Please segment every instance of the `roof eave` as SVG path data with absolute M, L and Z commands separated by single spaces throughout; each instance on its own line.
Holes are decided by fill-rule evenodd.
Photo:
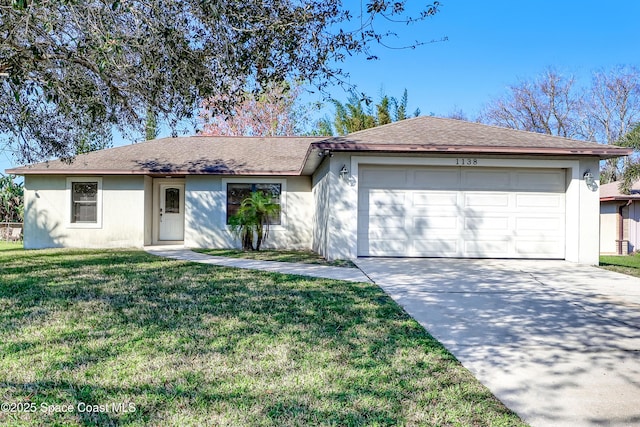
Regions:
M 296 176 L 300 175 L 300 171 L 243 171 L 223 171 L 214 173 L 203 171 L 177 170 L 168 171 L 158 170 L 120 170 L 76 169 L 33 169 L 15 168 L 4 171 L 8 174 L 19 175 L 132 175 L 175 176 L 198 175 L 231 175 L 272 176 Z
M 416 152 L 431 153 L 445 153 L 455 154 L 459 153 L 468 154 L 499 154 L 503 155 L 514 154 L 545 155 L 574 156 L 585 156 L 598 157 L 602 159 L 612 158 L 630 155 L 634 150 L 619 147 L 601 148 L 569 148 L 547 147 L 507 147 L 485 146 L 463 146 L 441 145 L 395 144 L 337 143 L 325 142 L 311 144 L 319 150 L 346 151 L 351 151 L 358 152 L 362 151 L 377 152 L 414 153 Z

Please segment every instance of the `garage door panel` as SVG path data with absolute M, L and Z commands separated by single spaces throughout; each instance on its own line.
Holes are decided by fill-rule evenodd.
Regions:
M 470 190 L 509 190 L 512 186 L 512 178 L 510 173 L 506 173 L 502 171 L 464 170 L 462 172 L 462 188 Z
M 472 256 L 481 257 L 496 257 L 509 252 L 509 240 L 505 238 L 501 240 L 496 239 L 476 241 L 465 241 L 465 252 Z
M 509 195 L 502 193 L 470 193 L 466 192 L 464 198 L 464 206 L 472 208 L 475 207 L 482 207 L 505 208 L 509 206 Z
M 361 181 L 363 181 L 364 185 L 369 185 L 374 188 L 384 188 L 388 189 L 399 188 L 405 188 L 408 183 L 408 171 L 403 168 L 377 168 L 375 169 L 363 169 L 361 173 Z
M 444 237 L 440 239 L 434 239 L 414 240 L 412 245 L 413 251 L 413 256 L 437 257 L 448 256 L 455 256 L 459 253 L 458 240 L 454 238 L 445 239 Z
M 389 228 L 400 227 L 404 229 L 404 223 L 405 217 L 402 215 L 395 216 L 391 215 L 371 215 L 368 227 L 366 227 L 370 230 L 376 229 Z
M 525 216 L 516 218 L 515 225 L 515 229 L 518 235 L 521 235 L 527 233 L 538 233 L 537 235 L 551 236 L 560 234 L 564 234 L 564 219 L 556 217 L 541 217 Z
M 360 169 L 358 219 L 358 254 L 368 256 L 498 257 L 511 258 L 564 258 L 564 244 L 566 223 L 565 212 L 565 171 L 560 169 L 520 170 L 504 168 L 478 169 L 414 167 L 403 172 L 398 169 L 363 165 Z M 386 177 L 391 177 L 391 183 L 385 181 Z
M 369 203 L 376 205 L 403 205 L 405 201 L 406 196 L 406 192 L 402 191 L 396 191 L 388 189 L 383 190 L 369 190 Z
M 538 194 L 516 194 L 516 208 L 523 209 L 521 208 L 548 209 L 556 209 L 564 211 L 564 197 L 561 195 L 553 195 L 536 193 Z
M 450 189 L 457 190 L 460 185 L 460 176 L 458 170 L 452 170 L 449 168 L 432 168 L 430 169 L 414 170 L 412 174 L 412 184 L 419 188 L 428 190 L 430 189 L 443 190 Z
M 389 227 L 387 228 L 373 228 L 369 229 L 367 234 L 362 234 L 359 236 L 367 237 L 371 240 L 378 240 L 382 239 L 391 238 L 398 240 L 406 240 L 409 236 L 405 227 Z
M 464 230 L 486 230 L 491 232 L 500 231 L 508 231 L 510 228 L 510 218 L 507 214 L 503 216 L 486 216 L 464 217 Z
M 455 206 L 458 197 L 457 193 L 443 192 L 429 192 L 417 191 L 413 193 L 412 205 L 416 207 L 441 206 Z
M 552 192 L 563 193 L 566 191 L 565 184 L 565 174 L 564 170 L 538 170 L 535 172 L 516 172 L 516 189 L 520 191 L 547 192 Z
M 555 258 L 564 257 L 564 243 L 557 241 L 524 240 L 520 239 L 515 242 L 515 252 L 522 257 L 535 258 Z
M 440 232 L 444 230 L 458 230 L 458 217 L 454 215 L 446 216 L 440 215 L 438 216 L 425 216 L 413 217 L 412 225 L 414 231 L 418 232 L 422 230 L 435 230 Z
M 405 256 L 407 249 L 406 240 L 403 239 L 399 240 L 386 239 L 369 239 L 368 252 L 367 256 Z

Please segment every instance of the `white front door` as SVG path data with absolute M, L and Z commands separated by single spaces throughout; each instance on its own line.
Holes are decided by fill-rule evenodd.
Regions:
M 159 186 L 160 199 L 159 214 L 159 229 L 158 240 L 163 241 L 180 241 L 184 240 L 184 184 L 164 183 Z

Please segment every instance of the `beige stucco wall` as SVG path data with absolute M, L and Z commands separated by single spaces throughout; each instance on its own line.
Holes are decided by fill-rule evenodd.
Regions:
M 101 224 L 87 228 L 70 223 L 71 209 L 66 176 L 50 176 L 26 175 L 25 180 L 25 217 L 24 244 L 26 249 L 54 247 L 80 247 L 84 248 L 113 247 L 142 247 L 144 243 L 144 185 L 145 179 L 141 176 L 111 176 L 99 177 L 102 181 L 101 201 Z
M 330 169 L 330 160 L 325 158 L 312 177 L 312 190 L 315 207 L 313 215 L 313 235 L 312 250 L 323 256 L 327 255 L 328 232 L 327 233 L 331 209 L 330 202 L 330 182 L 331 178 Z
M 311 187 L 311 177 L 253 177 L 231 176 L 224 177 L 216 176 L 187 176 L 185 180 L 185 246 L 197 248 L 227 248 L 240 247 L 240 242 L 232 234 L 226 224 L 226 182 L 282 183 L 281 202 L 283 206 L 283 226 L 271 226 L 270 235 L 262 247 L 273 248 L 311 249 L 313 224 L 314 202 Z
M 614 202 L 602 202 L 600 206 L 600 252 L 604 254 L 617 254 L 617 246 L 616 241 L 618 238 L 618 210 L 619 204 Z

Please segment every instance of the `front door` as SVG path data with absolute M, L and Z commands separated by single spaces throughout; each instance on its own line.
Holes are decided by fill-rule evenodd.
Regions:
M 184 184 L 164 183 L 159 185 L 160 195 L 159 218 L 159 231 L 158 240 L 163 241 L 180 241 L 184 240 Z

